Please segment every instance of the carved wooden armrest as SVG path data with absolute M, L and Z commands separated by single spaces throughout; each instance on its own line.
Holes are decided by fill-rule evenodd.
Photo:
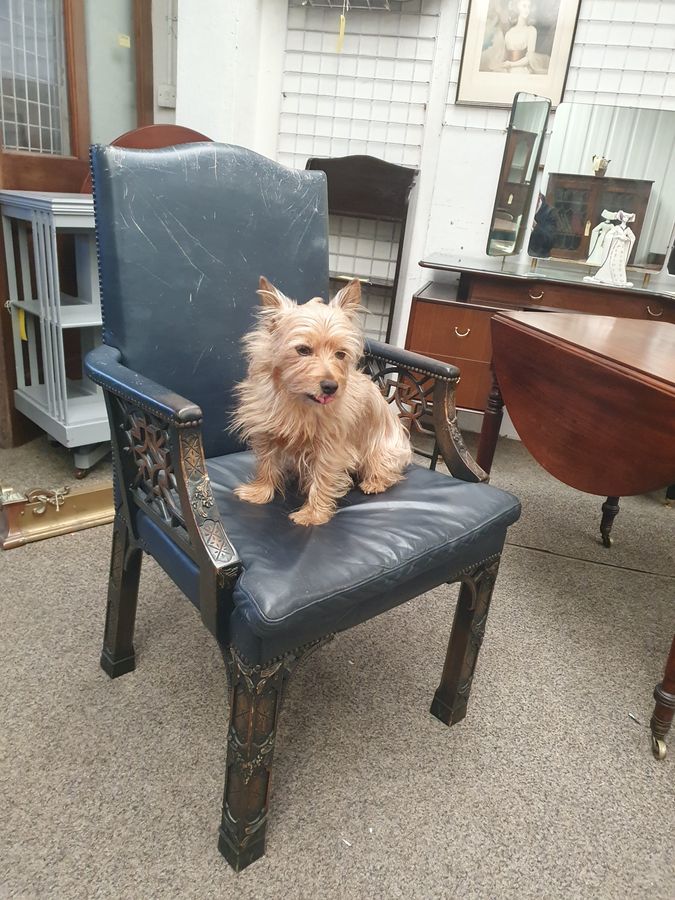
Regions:
M 460 376 L 459 369 L 416 353 L 373 340 L 366 340 L 364 369 L 379 386 L 388 402 L 396 404 L 400 416 L 412 435 L 417 433 L 433 437 L 449 470 L 454 477 L 470 482 L 488 481 L 488 476 L 475 462 L 465 445 L 457 423 L 455 400 L 456 385 Z
M 189 555 L 200 568 L 200 577 L 213 578 L 217 587 L 224 587 L 235 578 L 241 567 L 237 553 L 226 533 L 212 491 L 206 467 L 201 435 L 202 414 L 199 407 L 156 383 L 137 374 L 120 363 L 121 354 L 117 349 L 104 345 L 90 352 L 86 359 L 86 370 L 92 380 L 103 387 L 110 421 L 118 500 L 121 504 L 121 513 L 137 539 L 136 510 L 142 510 Z M 210 629 L 216 628 L 216 609 L 201 607 L 202 618 Z M 202 598 L 216 592 L 203 591 Z

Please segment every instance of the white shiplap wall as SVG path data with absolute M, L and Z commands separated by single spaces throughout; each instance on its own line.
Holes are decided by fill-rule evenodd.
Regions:
M 581 0 L 578 22 L 563 101 L 675 110 L 675 0 Z M 426 244 L 429 252 L 461 253 L 478 256 L 484 253 L 509 111 L 483 107 L 459 106 L 454 103 L 469 1 L 460 0 L 438 167 L 437 189 L 431 208 Z M 550 129 L 556 116 L 553 112 L 549 124 Z
M 334 157 L 365 153 L 393 163 L 415 167 L 420 165 L 441 0 L 411 0 L 401 4 L 393 1 L 391 11 L 379 12 L 353 9 L 348 12 L 346 33 L 341 53 L 336 52 L 340 10 L 290 5 L 282 86 L 278 160 L 289 166 L 303 168 L 309 157 Z M 333 217 L 330 224 L 330 269 L 334 272 L 378 279 L 393 277 L 400 233 L 397 225 Z M 364 292 L 366 334 L 381 339 L 386 335 L 390 304 L 385 292 L 376 289 Z
M 291 166 L 303 166 L 308 157 L 369 154 L 397 164 L 414 166 L 419 165 L 441 0 L 414 0 L 400 4 L 393 0 L 391 12 L 377 12 L 354 9 L 347 14 L 347 27 L 342 52 L 336 52 L 340 10 L 306 6 L 291 6 L 289 10 L 278 152 L 279 161 Z
M 393 340 L 403 342 L 411 294 L 430 274 L 417 266 L 419 257 L 434 252 L 481 256 L 484 251 L 509 114 L 507 109 L 458 105 L 454 104 L 469 0 L 411 0 L 405 4 L 392 1 L 392 12 L 350 11 L 347 20 L 347 32 L 342 54 L 335 54 L 339 12 L 291 5 L 287 35 L 278 152 L 278 159 L 288 165 L 303 167 L 308 157 L 367 153 L 397 163 L 422 167 L 417 192 L 427 197 L 416 210 L 413 233 L 406 240 L 414 248 L 404 259 Z M 564 100 L 675 110 L 675 0 L 582 0 Z M 446 72 L 441 102 L 430 117 L 429 97 L 439 72 Z M 343 269 L 349 261 L 347 253 L 340 253 Z M 421 190 L 425 181 L 433 189 Z

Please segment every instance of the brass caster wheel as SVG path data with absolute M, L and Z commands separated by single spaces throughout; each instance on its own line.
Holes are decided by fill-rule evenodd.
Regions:
M 667 746 L 664 740 L 657 738 L 652 734 L 651 741 L 653 756 L 658 760 L 663 760 L 666 756 Z
M 612 546 L 613 542 L 611 535 L 606 534 L 602 534 L 602 543 L 604 547 L 609 548 Z
M 76 479 L 81 480 L 85 478 L 89 474 L 89 469 L 80 468 L 75 466 L 74 471 L 74 475 Z

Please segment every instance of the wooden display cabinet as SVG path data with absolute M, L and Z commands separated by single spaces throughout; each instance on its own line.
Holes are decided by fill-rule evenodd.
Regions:
M 588 258 L 591 232 L 602 220 L 602 212 L 606 209 L 615 212 L 619 210 L 635 213 L 636 218 L 631 227 L 636 239 L 629 262 L 633 262 L 654 181 L 557 173 L 550 173 L 546 193 L 546 201 L 557 213 L 558 227 L 551 252 L 551 257 L 584 261 Z

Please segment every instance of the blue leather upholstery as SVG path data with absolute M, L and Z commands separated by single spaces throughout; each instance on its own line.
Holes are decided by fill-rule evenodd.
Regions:
M 264 275 L 288 295 L 304 302 L 314 296 L 328 297 L 328 270 L 326 181 L 323 173 L 287 169 L 245 148 L 213 143 L 198 143 L 157 150 L 94 146 L 91 152 L 97 234 L 104 317 L 104 343 L 120 349 L 122 364 L 197 404 L 204 413 L 203 438 L 207 457 L 243 448 L 226 427 L 234 383 L 244 378 L 245 364 L 240 351 L 240 338 L 252 327 L 259 276 Z
M 356 488 L 341 500 L 333 520 L 318 528 L 302 528 L 291 523 L 287 515 L 303 501 L 291 492 L 262 507 L 240 501 L 232 492 L 235 486 L 251 478 L 255 464 L 251 453 L 243 452 L 209 459 L 207 465 L 214 495 L 226 529 L 244 565 L 233 592 L 234 606 L 228 638 L 251 663 L 263 662 L 328 633 L 346 630 L 449 580 L 501 552 L 507 527 L 519 518 L 520 504 L 513 495 L 487 485 L 470 484 L 418 466 L 411 466 L 404 481 L 381 495 L 365 495 Z M 195 563 L 142 512 L 137 517 L 138 535 L 146 547 L 194 604 L 199 607 L 199 580 Z
M 355 488 L 341 501 L 334 517 L 323 527 L 305 528 L 292 524 L 287 515 L 303 503 L 293 492 L 264 506 L 241 502 L 232 492 L 233 488 L 252 477 L 254 464 L 251 453 L 239 453 L 208 460 L 207 467 L 223 522 L 242 560 L 243 570 L 234 589 L 235 604 L 253 632 L 262 638 L 287 632 L 303 643 L 328 632 L 344 630 L 418 594 L 501 551 L 506 528 L 518 518 L 520 507 L 516 497 L 487 485 L 469 484 L 418 466 L 411 466 L 404 481 L 380 495 L 365 495 Z

